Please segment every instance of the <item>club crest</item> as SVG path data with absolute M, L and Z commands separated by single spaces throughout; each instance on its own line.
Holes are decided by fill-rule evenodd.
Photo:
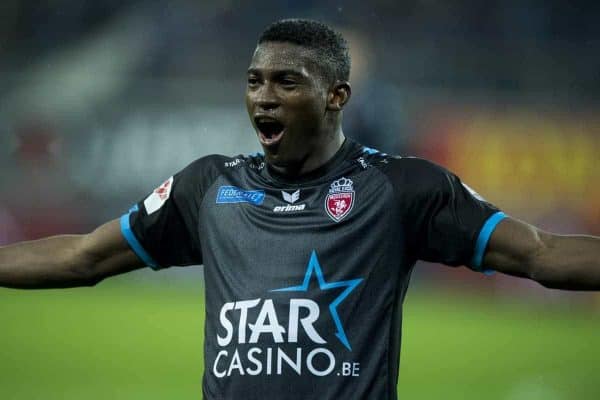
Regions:
M 328 215 L 336 222 L 340 221 L 349 214 L 352 209 L 354 202 L 354 192 L 352 180 L 342 177 L 331 184 L 328 195 L 325 200 L 325 209 Z

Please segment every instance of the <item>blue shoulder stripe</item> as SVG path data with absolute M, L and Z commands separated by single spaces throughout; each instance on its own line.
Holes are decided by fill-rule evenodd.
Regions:
M 370 155 L 380 153 L 379 150 L 375 149 L 365 146 L 363 146 L 362 151 L 362 152 Z
M 146 251 L 137 239 L 131 228 L 130 223 L 130 217 L 131 213 L 137 211 L 137 206 L 133 206 L 129 213 L 123 215 L 120 219 L 120 224 L 121 232 L 131 248 L 135 253 L 144 263 L 150 267 L 155 270 L 159 269 L 158 265 L 153 259 Z
M 479 235 L 477 239 L 475 249 L 471 263 L 471 267 L 476 270 L 480 271 L 484 256 L 487 245 L 492 234 L 500 221 L 507 217 L 503 212 L 496 212 L 488 218 L 480 231 Z M 483 271 L 484 273 L 489 274 L 490 271 Z

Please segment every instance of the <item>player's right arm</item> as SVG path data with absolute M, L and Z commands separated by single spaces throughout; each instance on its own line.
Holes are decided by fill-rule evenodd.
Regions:
M 217 155 L 204 157 L 192 163 L 166 181 L 142 201 L 138 202 L 121 218 L 104 224 L 89 234 L 79 235 L 62 235 L 0 247 L 0 287 L 23 288 L 61 288 L 93 285 L 108 277 L 131 271 L 146 266 L 156 269 L 178 266 L 197 265 L 202 264 L 202 253 L 198 234 L 199 212 L 205 188 L 210 186 L 221 172 L 222 167 L 229 158 Z
M 114 220 L 99 227 L 91 233 L 79 235 L 62 235 L 0 247 L 0 286 L 26 289 L 59 288 L 86 286 L 91 286 L 110 276 L 125 273 L 142 267 L 145 265 L 131 249 L 121 232 L 119 221 Z

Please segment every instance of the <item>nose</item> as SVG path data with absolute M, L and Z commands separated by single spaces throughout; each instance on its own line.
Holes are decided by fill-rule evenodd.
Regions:
M 275 94 L 271 84 L 266 82 L 257 90 L 256 97 L 256 104 L 260 111 L 268 111 L 276 109 L 280 104 L 280 102 L 276 94 Z

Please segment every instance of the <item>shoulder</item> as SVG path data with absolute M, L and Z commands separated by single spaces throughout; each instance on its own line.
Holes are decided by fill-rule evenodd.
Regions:
M 264 158 L 261 153 L 250 155 L 245 155 L 229 156 L 218 154 L 212 154 L 197 159 L 184 168 L 184 169 L 178 174 L 187 179 L 205 180 L 206 179 L 210 180 L 230 171 L 234 171 L 246 168 L 261 168 L 264 164 Z
M 388 156 L 380 165 L 380 169 L 388 176 L 394 186 L 401 186 L 404 191 L 418 192 L 443 189 L 451 181 L 456 179 L 455 175 L 442 166 L 428 160 L 416 157 Z
M 401 192 L 404 196 L 409 193 L 418 194 L 429 194 L 433 191 L 443 189 L 457 177 L 445 168 L 431 161 L 422 158 L 411 156 L 390 155 L 368 147 L 356 143 L 356 159 L 364 169 L 374 167 L 386 176 L 389 182 L 397 192 Z
M 223 170 L 228 163 L 232 161 L 235 158 L 227 156 L 218 154 L 210 154 L 197 159 L 188 164 L 181 172 L 185 174 L 203 174 L 211 172 L 218 172 Z
M 377 167 L 385 173 L 396 177 L 400 176 L 406 179 L 419 179 L 427 177 L 439 177 L 449 173 L 446 169 L 435 163 L 419 157 L 394 155 L 387 154 L 355 142 L 356 152 L 358 160 L 363 160 L 365 165 Z
M 236 156 L 229 156 L 218 154 L 212 154 L 204 156 L 193 161 L 184 168 L 174 175 L 174 188 L 176 192 L 184 192 L 199 190 L 202 192 L 208 188 L 221 176 L 229 173 L 233 173 L 258 162 L 257 157 L 240 155 Z

